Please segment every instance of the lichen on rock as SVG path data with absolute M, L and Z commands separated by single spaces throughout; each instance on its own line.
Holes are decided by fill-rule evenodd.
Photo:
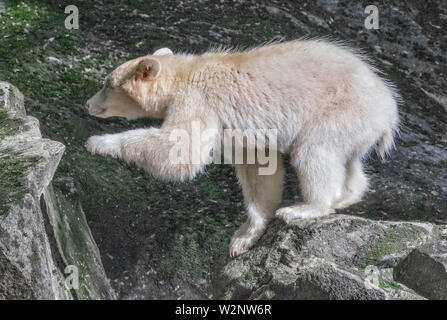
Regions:
M 0 278 L 0 298 L 7 299 L 95 299 L 114 298 L 114 293 L 111 288 L 100 261 L 98 249 L 92 237 L 81 208 L 72 209 L 67 201 L 62 203 L 64 196 L 55 193 L 51 185 L 54 174 L 65 149 L 63 144 L 41 137 L 38 120 L 25 114 L 23 96 L 14 86 L 0 81 L 1 96 L 0 115 Z M 66 285 L 65 267 L 69 265 L 75 266 L 79 272 L 79 288 L 71 288 Z M 54 222 L 58 219 L 64 219 L 66 228 L 61 231 Z M 80 236 L 75 239 L 73 229 Z M 53 204 L 56 196 L 59 202 Z
M 371 299 L 423 299 L 428 297 L 424 291 L 416 290 L 415 286 L 407 286 L 408 282 L 401 282 L 392 276 L 394 268 L 403 262 L 412 250 L 416 250 L 439 236 L 439 227 L 426 223 L 394 222 L 384 222 L 343 215 L 337 215 L 317 220 L 301 220 L 288 226 L 278 220 L 272 223 L 266 233 L 252 250 L 232 260 L 226 259 L 217 266 L 213 283 L 215 298 L 236 299 Z

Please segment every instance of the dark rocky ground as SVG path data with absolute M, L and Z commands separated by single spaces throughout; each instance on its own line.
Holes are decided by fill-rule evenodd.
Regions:
M 67 147 L 55 178 L 73 177 L 79 185 L 81 201 L 93 235 L 100 249 L 105 270 L 121 298 L 211 298 L 211 271 L 219 257 L 226 253 L 231 235 L 245 218 L 241 194 L 232 167 L 210 166 L 205 175 L 188 184 L 168 184 L 157 181 L 140 170 L 117 161 L 88 154 L 83 145 L 90 135 L 159 124 L 150 120 L 129 122 L 118 119 L 104 120 L 89 117 L 83 106 L 85 100 L 98 90 L 105 75 L 120 63 L 166 46 L 174 50 L 201 53 L 212 45 L 252 46 L 274 39 L 294 39 L 304 36 L 329 36 L 334 39 L 346 40 L 353 46 L 364 50 L 398 87 L 404 101 L 401 107 L 402 127 L 396 150 L 386 162 L 381 162 L 373 155 L 366 161 L 371 180 L 371 189 L 363 202 L 339 213 L 358 215 L 376 220 L 402 220 L 447 224 L 447 90 L 447 3 L 440 1 L 374 1 L 379 8 L 380 30 L 367 30 L 364 25 L 366 1 L 227 1 L 59 1 L 47 0 L 22 2 L 7 0 L 5 12 L 0 14 L 0 79 L 13 83 L 25 94 L 27 113 L 39 118 L 44 136 L 63 143 Z M 80 30 L 64 29 L 64 7 L 70 4 L 78 5 L 80 13 Z M 283 202 L 295 201 L 299 198 L 298 180 L 289 168 Z

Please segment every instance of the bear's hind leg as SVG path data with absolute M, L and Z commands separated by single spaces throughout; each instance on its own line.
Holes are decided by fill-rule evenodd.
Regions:
M 360 201 L 364 193 L 368 187 L 368 180 L 362 169 L 362 164 L 360 158 L 354 158 L 348 162 L 347 167 L 347 175 L 342 196 L 334 203 L 333 208 L 336 209 L 342 209 Z
M 334 212 L 332 205 L 335 200 L 340 198 L 342 194 L 345 177 L 345 170 L 344 161 L 335 154 L 322 146 L 318 147 L 313 146 L 309 148 L 303 148 L 295 150 L 291 153 L 292 163 L 295 167 L 298 173 L 304 202 L 288 207 L 281 208 L 276 211 L 276 216 L 289 223 L 296 219 L 316 218 L 329 215 Z
M 236 231 L 231 241 L 229 251 L 230 256 L 236 256 L 245 252 L 254 245 L 264 232 L 267 225 L 271 220 L 281 201 L 284 175 L 284 171 L 280 154 L 278 153 L 277 167 L 274 175 L 259 175 L 258 169 L 262 166 L 255 164 L 247 164 L 235 165 L 237 175 L 242 187 L 248 218 L 246 222 Z

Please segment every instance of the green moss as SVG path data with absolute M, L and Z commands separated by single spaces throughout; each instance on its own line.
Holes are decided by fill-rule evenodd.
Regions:
M 91 86 L 91 81 L 83 81 L 89 74 L 80 74 L 79 70 L 73 70 L 74 57 L 78 52 L 78 47 L 82 47 L 82 39 L 75 33 L 65 29 L 63 9 L 59 11 L 39 1 L 30 1 L 26 3 L 19 1 L 6 1 L 6 10 L 2 17 L 2 22 L 0 26 L 0 34 L 2 41 L 0 48 L 0 69 L 4 75 L 6 80 L 17 86 L 26 96 L 41 102 L 53 102 L 56 95 L 79 99 L 79 94 L 82 89 L 80 83 Z M 64 63 L 51 62 L 48 57 L 57 57 Z M 61 86 L 62 83 L 69 84 Z
M 216 199 L 220 198 L 222 194 L 220 188 L 214 183 L 208 179 L 200 179 L 202 180 L 200 183 L 199 187 L 201 194 L 207 197 L 212 199 Z
M 8 210 L 11 205 L 17 203 L 23 196 L 23 187 L 21 179 L 23 176 L 26 167 L 21 160 L 13 155 L 9 155 L 3 156 L 0 153 L 0 215 L 6 214 Z
M 422 202 L 418 200 L 415 200 L 409 205 L 405 208 L 404 213 L 405 214 L 409 217 L 409 220 L 416 221 L 427 221 L 431 215 L 431 213 L 430 213 Z
M 381 277 L 379 279 L 379 287 L 383 289 L 388 289 L 401 290 L 402 288 L 398 283 L 392 282 L 385 280 Z
M 8 136 L 12 136 L 19 132 L 21 127 L 22 121 L 17 119 L 10 119 L 6 110 L 2 109 L 0 109 L 0 143 L 4 138 Z
M 407 248 L 409 244 L 415 244 L 426 231 L 420 227 L 407 225 L 409 226 L 391 226 L 385 230 L 384 234 L 380 235 L 371 245 L 364 256 L 357 265 L 360 269 L 364 269 L 368 265 L 376 265 L 384 257 L 391 254 L 398 254 Z
M 101 284 L 93 279 L 97 274 L 96 268 L 101 265 L 99 258 L 95 254 L 95 248 L 90 237 L 87 224 L 77 201 L 71 201 L 56 188 L 50 187 L 50 192 L 51 202 L 54 206 L 55 212 L 49 212 L 54 230 L 57 243 L 64 261 L 65 265 L 76 266 L 79 273 L 79 288 L 75 290 L 77 299 L 99 299 L 104 297 L 101 294 L 102 289 Z
M 173 247 L 169 260 L 175 263 L 175 265 L 180 267 L 186 273 L 196 277 L 202 277 L 202 271 L 199 265 L 204 262 L 210 263 L 209 259 L 206 259 L 205 255 L 205 251 L 194 237 L 188 237 L 187 236 L 185 240 L 183 235 L 181 236 L 177 236 L 176 243 Z M 167 268 L 173 268 L 170 264 Z
M 192 276 L 200 278 L 204 276 L 207 272 L 208 268 L 204 268 L 204 265 L 208 267 L 212 265 L 215 258 L 228 250 L 228 245 L 232 235 L 237 227 L 241 222 L 240 220 L 230 221 L 231 215 L 225 210 L 221 211 L 191 212 L 185 211 L 185 209 L 173 207 L 165 217 L 170 219 L 178 228 L 174 242 L 169 246 L 173 248 L 169 257 L 166 261 L 166 270 L 171 270 L 174 268 L 179 268 Z
M 367 223 L 367 222 L 360 220 L 352 219 L 354 220 L 351 220 L 350 224 L 347 229 L 347 233 L 351 233 L 354 232 Z
M 20 179 L 23 175 L 25 168 L 36 161 L 35 157 L 30 157 L 25 160 L 21 160 L 13 154 L 7 152 L 0 153 L 0 214 L 5 214 L 10 205 L 20 200 L 23 195 L 23 187 Z M 5 137 L 17 134 L 22 129 L 23 120 L 19 119 L 13 119 L 9 118 L 8 113 L 5 109 L 0 109 L 0 143 Z M 3 96 L 4 92 L 1 88 L 0 94 Z M 14 90 L 10 90 L 10 95 L 14 94 Z

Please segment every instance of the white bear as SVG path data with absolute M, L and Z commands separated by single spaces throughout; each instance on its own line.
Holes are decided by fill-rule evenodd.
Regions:
M 230 255 L 235 256 L 248 250 L 262 235 L 267 225 L 275 215 L 288 222 L 298 219 L 322 217 L 360 201 L 368 186 L 367 179 L 362 169 L 362 158 L 375 146 L 382 158 L 393 147 L 395 134 L 399 125 L 398 106 L 400 97 L 390 82 L 384 80 L 364 56 L 344 45 L 323 40 L 297 40 L 292 42 L 273 43 L 243 51 L 216 50 L 199 55 L 177 54 L 166 48 L 159 50 L 155 53 L 126 62 L 108 76 L 102 89 L 87 102 L 89 114 L 101 117 L 121 116 L 130 119 L 141 117 L 164 118 L 161 128 L 142 129 L 88 138 L 87 147 L 90 152 L 113 157 L 135 163 L 154 175 L 163 179 L 181 181 L 194 178 L 211 160 L 212 151 L 222 139 L 222 129 L 275 129 L 277 133 L 276 147 L 272 149 L 278 163 L 272 175 L 259 175 L 260 162 L 235 164 L 238 178 L 242 186 L 248 219 L 235 234 L 230 245 Z M 175 130 L 192 133 L 192 122 L 200 124 L 201 129 L 213 131 L 197 152 L 200 160 L 174 163 L 168 159 L 176 143 L 171 137 Z M 284 171 L 280 157 L 289 152 L 292 165 L 297 169 L 304 202 L 278 209 L 281 201 Z

